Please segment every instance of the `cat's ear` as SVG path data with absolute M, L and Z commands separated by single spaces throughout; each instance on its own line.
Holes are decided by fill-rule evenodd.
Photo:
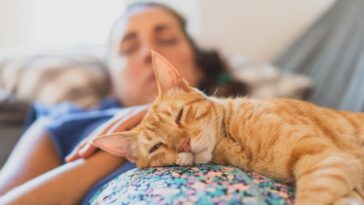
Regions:
M 131 131 L 126 131 L 124 132 L 116 133 L 97 138 L 92 141 L 92 144 L 97 147 L 105 151 L 117 156 L 124 157 L 130 161 L 135 162 L 137 158 L 136 155 L 135 145 L 136 139 L 136 134 Z
M 158 53 L 154 51 L 151 51 L 152 55 L 153 68 L 155 73 L 156 80 L 158 85 L 159 92 L 160 94 L 168 90 L 169 89 L 181 89 L 187 91 L 189 90 L 189 85 L 187 81 L 181 76 L 173 65 L 166 59 Z

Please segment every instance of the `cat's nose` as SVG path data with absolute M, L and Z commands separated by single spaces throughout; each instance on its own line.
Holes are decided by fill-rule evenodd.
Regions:
M 177 147 L 177 151 L 178 153 L 183 152 L 191 152 L 190 139 L 186 137 L 184 137 L 179 143 Z

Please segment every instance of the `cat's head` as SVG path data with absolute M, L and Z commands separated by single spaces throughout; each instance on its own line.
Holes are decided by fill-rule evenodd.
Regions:
M 167 60 L 157 53 L 152 51 L 153 66 L 159 91 L 159 95 L 152 104 L 150 109 L 140 124 L 131 130 L 123 132 L 119 134 L 99 138 L 94 141 L 94 145 L 102 149 L 119 156 L 126 157 L 128 160 L 136 162 L 138 167 L 148 167 L 174 165 L 191 165 L 194 163 L 206 163 L 212 160 L 212 151 L 215 145 L 217 128 L 216 127 L 217 119 L 214 104 L 210 99 L 201 92 L 194 88 L 190 87 L 188 83 Z

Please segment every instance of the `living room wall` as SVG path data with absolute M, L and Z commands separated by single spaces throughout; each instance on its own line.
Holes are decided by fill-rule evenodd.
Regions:
M 331 6 L 334 0 L 281 0 L 277 1 L 255 0 L 241 0 L 237 1 L 233 0 L 226 0 L 222 1 L 216 0 L 200 0 L 200 28 L 199 39 L 202 44 L 208 46 L 217 47 L 223 50 L 228 56 L 239 55 L 246 56 L 258 60 L 266 61 L 272 59 L 287 47 L 291 43 L 314 21 L 327 9 Z
M 159 2 L 168 4 L 180 11 L 189 20 L 189 30 L 197 39 L 200 44 L 206 47 L 216 47 L 222 50 L 228 57 L 245 56 L 258 60 L 267 61 L 272 59 L 298 37 L 300 33 L 316 19 L 332 4 L 335 0 L 287 0 L 273 1 L 257 0 L 253 1 L 249 0 L 197 0 L 159 0 Z M 15 48 L 19 47 L 36 48 L 42 48 L 78 45 L 92 45 L 105 43 L 108 33 L 108 28 L 112 25 L 113 21 L 122 11 L 125 5 L 134 2 L 133 0 L 110 0 L 106 1 L 100 0 L 66 0 L 60 1 L 38 0 L 1 0 L 0 5 L 0 48 Z

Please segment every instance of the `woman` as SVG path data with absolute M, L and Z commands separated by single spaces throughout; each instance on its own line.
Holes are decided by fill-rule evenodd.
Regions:
M 145 114 L 147 106 L 139 106 L 151 102 L 157 94 L 157 90 L 152 68 L 150 49 L 155 50 L 171 61 L 183 76 L 192 86 L 196 86 L 210 94 L 217 90 L 217 95 L 229 95 L 240 94 L 245 90 L 245 86 L 229 79 L 224 65 L 215 52 L 204 52 L 199 50 L 186 31 L 184 19 L 174 11 L 165 6 L 153 3 L 139 3 L 128 7 L 126 13 L 117 20 L 111 32 L 109 47 L 108 62 L 114 100 L 107 99 L 101 103 L 98 109 L 90 111 L 81 110 L 71 106 L 66 106 L 66 113 L 52 111 L 45 117 L 38 118 L 24 134 L 1 171 L 0 176 L 0 191 L 1 195 L 0 204 L 76 204 L 93 195 L 93 190 L 117 175 L 135 166 L 124 159 L 113 156 L 103 151 L 94 153 L 95 149 L 87 143 L 92 138 L 108 132 L 120 131 L 128 129 L 138 124 Z M 64 159 L 68 154 L 68 163 L 64 163 Z M 97 182 L 97 186 L 88 191 Z

